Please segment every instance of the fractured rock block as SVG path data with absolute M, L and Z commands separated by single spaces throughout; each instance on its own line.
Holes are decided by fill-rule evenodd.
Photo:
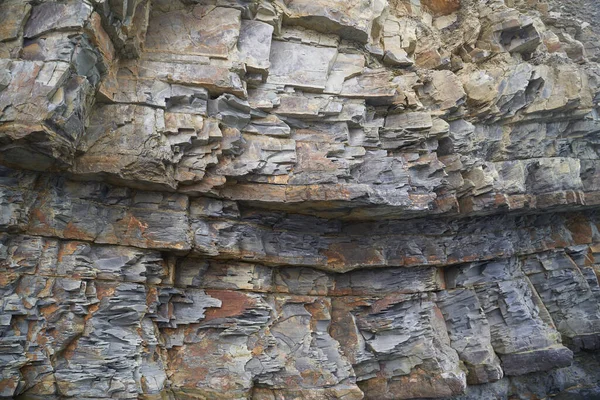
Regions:
M 174 180 L 173 155 L 172 150 L 163 134 L 165 130 L 165 116 L 162 110 L 157 110 L 153 108 L 133 105 L 105 105 L 97 108 L 91 118 L 90 125 L 82 149 L 85 153 L 78 158 L 73 168 L 74 173 L 90 177 L 99 175 L 112 176 L 117 180 L 136 182 L 144 182 L 153 185 L 171 187 L 175 186 Z M 119 143 L 118 149 L 113 145 Z
M 58 251 L 60 244 L 57 240 L 33 236 L 15 235 L 2 234 L 0 237 L 0 268 L 6 276 L 5 280 L 8 281 L 10 276 L 14 277 L 17 274 L 24 274 L 55 275 L 57 261 Z
M 241 24 L 240 36 L 238 43 L 238 47 L 241 54 L 241 58 L 245 61 L 248 71 L 261 73 L 263 77 L 267 76 L 270 65 L 269 59 L 270 57 L 271 42 L 274 28 L 270 25 L 264 22 L 243 20 Z
M 5 231 L 18 229 L 28 222 L 28 215 L 31 207 L 37 195 L 31 190 L 37 177 L 35 173 L 13 170 L 0 165 L 0 230 Z
M 351 54 L 339 53 L 337 56 L 329 74 L 328 80 L 325 88 L 325 92 L 339 94 L 343 88 L 343 85 L 346 80 L 353 78 L 353 77 L 362 73 L 365 65 L 365 57 L 360 54 Z
M 284 22 L 299 25 L 322 32 L 333 33 L 345 38 L 363 43 L 367 43 L 371 37 L 371 33 L 378 23 L 377 19 L 381 16 L 385 8 L 385 3 L 381 1 L 370 2 L 361 0 L 349 2 L 337 0 L 332 2 L 320 0 L 315 1 L 302 0 L 298 1 L 279 1 L 284 9 Z
M 142 53 L 142 46 L 145 38 L 149 20 L 151 2 L 144 0 L 135 0 L 131 1 L 117 0 L 102 1 L 102 6 L 96 9 L 100 14 L 103 27 L 109 36 L 116 49 L 119 56 L 124 59 L 138 58 Z
M 225 290 L 250 290 L 254 292 L 269 292 L 272 288 L 272 276 L 273 272 L 272 268 L 256 264 L 237 262 L 226 262 L 208 261 L 192 259 L 182 259 L 176 266 L 174 285 L 178 287 L 187 287 Z
M 278 137 L 289 137 L 291 132 L 290 126 L 287 124 L 280 118 L 275 115 L 269 115 L 265 117 L 252 119 L 248 125 L 243 128 L 242 132 Z
M 106 246 L 92 245 L 88 243 L 67 241 L 61 243 L 59 254 L 60 259 L 55 268 L 56 275 L 82 278 L 133 282 L 142 283 L 148 282 L 154 284 L 160 283 L 167 274 L 166 264 L 159 252 L 116 246 Z
M 68 36 L 61 32 L 44 35 L 35 39 L 26 41 L 22 53 L 22 58 L 27 60 L 46 61 L 62 61 L 71 64 L 79 76 L 86 77 L 91 84 L 95 86 L 101 81 L 102 77 L 109 68 L 112 61 L 111 58 L 110 49 L 106 50 L 109 54 L 101 53 L 99 51 L 86 35 L 70 35 Z
M 84 127 L 87 110 L 93 98 L 93 87 L 85 77 L 71 74 L 68 62 L 55 61 L 45 63 L 37 61 L 10 61 L 5 65 L 11 77 L 7 90 L 0 92 L 0 154 L 0 158 L 6 163 L 36 170 L 44 170 L 54 165 L 61 167 L 67 166 L 72 163 L 76 143 L 84 134 Z M 29 160 L 24 164 L 25 159 Z
M 315 295 L 326 296 L 331 292 L 335 284 L 335 277 L 323 271 L 309 268 L 304 268 L 284 267 L 276 270 L 274 276 L 275 290 L 279 293 L 289 293 L 297 295 Z
M 443 111 L 455 109 L 463 103 L 466 95 L 462 84 L 456 75 L 449 71 L 434 71 L 431 75 L 431 80 L 427 82 L 419 92 L 423 104 L 427 105 L 430 109 Z
M 216 99 L 208 101 L 208 112 L 210 116 L 216 117 L 225 125 L 232 128 L 241 129 L 249 123 L 251 116 L 250 117 L 251 108 L 248 103 L 230 94 L 223 94 Z
M 523 268 L 536 290 L 556 325 L 557 329 L 562 335 L 567 344 L 575 350 L 584 349 L 593 349 L 599 347 L 600 323 L 600 308 L 597 297 L 594 292 L 598 286 L 594 275 L 589 281 L 578 266 L 569 256 L 562 252 L 542 254 L 524 260 Z
M 492 348 L 489 325 L 476 294 L 473 290 L 460 289 L 451 291 L 444 291 L 437 293 L 437 303 L 445 319 L 452 348 L 456 350 L 461 360 L 467 368 L 468 373 L 467 380 L 468 384 L 479 384 L 496 381 L 503 377 L 503 371 L 501 367 L 500 360 Z
M 525 110 L 526 113 L 554 112 L 569 110 L 579 106 L 587 106 L 591 98 L 586 76 L 579 70 L 572 65 L 561 65 L 552 67 L 544 65 L 536 67 L 532 79 L 535 79 L 542 83 L 541 87 L 542 89 Z
M 386 118 L 385 127 L 390 128 L 412 130 L 419 130 L 428 129 L 432 127 L 433 125 L 430 113 L 424 112 L 404 112 L 406 113 L 394 114 L 390 115 Z
M 144 48 L 146 52 L 156 53 L 172 53 L 190 55 L 197 55 L 224 58 L 229 58 L 237 43 L 240 32 L 241 20 L 241 11 L 232 8 L 197 5 L 191 8 L 172 9 L 164 12 L 160 6 L 152 8 Z
M 0 4 L 0 12 L 4 17 L 5 21 L 0 28 L 0 42 L 3 42 L 16 39 L 18 38 L 23 28 L 31 10 L 31 5 L 18 0 L 5 1 Z
M 165 287 L 159 289 L 156 295 L 156 300 L 152 307 L 150 318 L 157 323 L 159 327 L 170 328 L 175 328 L 198 323 L 206 318 L 206 309 L 213 307 L 222 307 L 222 302 L 218 299 L 212 297 L 203 290 L 193 289 L 182 289 Z
M 344 394 L 349 398 L 361 398 L 361 393 L 356 385 L 351 365 L 342 353 L 339 343 L 329 334 L 329 328 L 333 321 L 330 314 L 331 306 L 329 299 L 306 296 L 276 296 L 272 299 L 275 315 L 269 326 L 271 348 L 256 358 L 249 364 L 249 368 L 256 374 L 255 378 L 258 385 L 278 393 L 311 393 L 314 389 L 317 395 L 327 393 Z M 323 387 L 329 389 L 322 392 Z M 267 338 L 258 338 L 263 341 Z
M 514 258 L 503 261 L 488 263 L 477 263 L 456 267 L 451 276 L 450 287 L 473 287 L 489 324 L 491 344 L 502 360 L 502 367 L 506 375 L 515 375 L 571 365 L 573 352 L 561 345 L 561 337 L 529 281 L 518 268 L 517 262 Z
M 323 91 L 326 85 L 329 72 L 334 64 L 337 51 L 337 49 L 324 47 L 318 48 L 307 45 L 288 42 L 276 41 L 276 40 L 271 43 L 270 61 L 271 65 L 268 78 L 267 83 L 287 85 L 296 87 Z
M 76 336 L 69 347 L 67 356 L 61 364 L 57 366 L 55 374 L 57 384 L 61 393 L 68 396 L 75 396 L 82 392 L 95 397 L 105 397 L 107 392 L 117 396 L 128 398 L 137 395 L 138 388 L 134 372 L 140 365 L 139 354 L 142 344 L 142 339 L 138 330 L 146 310 L 146 289 L 142 285 L 131 283 L 116 284 L 111 282 L 97 282 L 94 287 L 97 306 L 85 322 L 87 333 Z
M 140 60 L 138 65 L 139 69 L 139 78 L 150 80 L 158 80 L 168 83 L 178 84 L 188 86 L 198 86 L 206 89 L 213 94 L 231 93 L 240 97 L 245 98 L 247 94 L 245 86 L 238 74 L 223 66 L 195 63 L 178 63 L 161 61 L 145 60 Z
M 413 21 L 409 19 L 401 19 L 393 18 L 388 16 L 384 24 L 383 37 L 383 43 L 385 51 L 383 60 L 385 64 L 404 67 L 410 66 L 415 62 L 408 56 L 414 53 L 416 46 L 416 27 Z
M 112 187 L 102 184 L 65 182 L 57 179 L 48 178 L 39 185 L 48 188 L 44 196 L 39 197 L 31 210 L 29 228 L 31 233 L 68 239 L 83 240 L 106 244 L 132 245 L 138 247 L 164 249 L 168 248 L 185 250 L 189 248 L 188 235 L 187 197 L 182 195 L 146 192 L 139 192 L 140 196 L 138 202 L 127 198 L 132 193 L 126 189 Z
M 242 134 L 240 138 L 240 154 L 223 160 L 215 169 L 217 173 L 227 176 L 243 176 L 251 173 L 265 175 L 282 175 L 287 173 L 296 160 L 295 143 L 293 140 L 259 135 Z
M 92 13 L 92 6 L 85 1 L 73 0 L 65 2 L 44 2 L 32 8 L 31 15 L 24 29 L 24 36 L 27 38 L 32 38 L 51 30 L 59 30 L 71 29 L 75 30 L 83 28 L 85 23 Z
M 357 296 L 376 295 L 398 293 L 411 293 L 435 291 L 443 288 L 444 284 L 442 280 L 441 273 L 437 268 L 431 267 L 415 267 L 411 268 L 401 267 L 395 268 L 384 268 L 373 270 L 358 270 L 340 274 L 335 276 L 335 287 L 331 293 L 335 295 L 348 295 Z
M 365 98 L 379 104 L 391 101 L 396 93 L 396 88 L 392 81 L 393 76 L 390 72 L 384 69 L 378 70 L 365 69 L 362 73 L 352 78 L 346 80 L 342 85 L 340 96 L 355 98 Z
M 363 157 L 366 153 L 363 147 L 357 146 L 350 146 L 340 143 L 335 143 L 337 140 L 330 140 L 334 143 L 325 143 L 316 140 L 321 134 L 325 134 L 324 140 L 329 141 L 332 135 L 338 136 L 341 140 L 345 140 L 348 134 L 347 123 L 343 122 L 324 126 L 315 126 L 302 130 L 295 130 L 297 160 L 288 184 L 292 185 L 299 184 L 336 183 L 351 176 L 351 169 L 362 163 Z
M 530 191 L 536 193 L 541 193 L 560 190 L 578 190 L 582 189 L 582 185 L 580 175 L 580 164 L 578 159 L 566 158 L 560 158 L 541 158 L 531 162 L 527 167 L 526 187 Z
M 462 393 L 466 385 L 464 372 L 460 370 L 457 353 L 451 348 L 443 317 L 433 302 L 425 295 L 413 295 L 391 294 L 385 297 L 372 298 L 362 297 L 340 297 L 334 299 L 332 316 L 336 322 L 331 333 L 340 343 L 347 356 L 353 364 L 359 386 L 368 398 L 388 399 L 430 397 L 447 397 Z
M 2 370 L 0 374 L 2 396 L 13 397 L 26 392 L 44 397 L 50 397 L 56 394 L 54 371 L 49 359 L 55 348 L 60 351 L 76 336 L 83 330 L 83 316 L 81 312 L 94 301 L 87 298 L 82 290 L 81 282 L 56 280 L 52 278 L 33 275 L 24 275 L 20 277 L 11 276 L 4 271 L 0 289 L 3 298 L 0 302 L 0 360 L 2 360 Z M 61 306 L 51 307 L 57 302 Z M 27 322 L 28 318 L 36 322 Z
M 248 339 L 243 336 L 222 336 L 220 329 L 190 329 L 183 344 L 168 350 L 169 368 L 167 372 L 170 378 L 172 389 L 178 393 L 184 393 L 185 397 L 191 399 L 247 399 L 251 392 L 252 386 L 252 374 L 246 370 L 246 365 L 252 358 L 252 354 L 246 343 Z
M 194 312 L 194 309 L 209 307 L 195 322 L 190 321 L 191 325 L 162 330 L 167 340 L 169 366 L 168 374 L 175 390 L 184 392 L 192 398 L 215 398 L 228 399 L 247 398 L 252 388 L 254 377 L 261 371 L 251 362 L 264 351 L 261 346 L 267 347 L 269 343 L 261 343 L 254 334 L 260 335 L 265 333 L 265 328 L 269 319 L 270 307 L 263 298 L 257 295 L 231 291 L 209 291 L 211 301 L 207 303 L 203 297 L 194 297 L 189 299 L 188 304 L 176 311 L 173 317 L 183 316 L 182 311 Z

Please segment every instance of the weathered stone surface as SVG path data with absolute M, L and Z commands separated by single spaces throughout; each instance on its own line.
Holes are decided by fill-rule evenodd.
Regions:
M 58 30 L 82 28 L 85 22 L 90 16 L 92 9 L 91 5 L 83 1 L 71 1 L 67 2 L 44 2 L 32 8 L 31 14 L 24 29 L 24 36 L 27 38 L 32 38 L 51 30 Z
M 460 6 L 460 0 L 424 0 L 420 3 L 435 15 L 439 15 L 440 14 L 445 15 L 459 10 Z
M 322 32 L 337 34 L 345 38 L 365 43 L 370 39 L 372 30 L 376 28 L 377 20 L 384 11 L 386 3 L 382 1 L 372 1 L 354 0 L 350 2 L 340 1 L 302 1 L 283 1 L 279 2 L 284 8 L 284 14 L 286 22 L 299 25 Z
M 244 59 L 248 70 L 258 72 L 263 75 L 267 75 L 270 65 L 270 56 L 271 42 L 274 28 L 270 25 L 259 21 L 250 21 L 242 20 L 238 46 L 242 59 Z
M 1 1 L 0 52 L 0 398 L 40 400 L 85 399 L 354 399 L 588 399 L 600 394 L 600 213 L 600 51 L 599 8 L 593 1 L 462 0 L 274 0 L 60 0 L 26 1 Z
M 465 374 L 458 368 L 458 356 L 454 350 L 450 348 L 444 322 L 436 306 L 424 295 L 409 296 L 398 294 L 393 294 L 379 299 L 359 298 L 340 298 L 335 300 L 334 309 L 340 319 L 344 320 L 345 324 L 334 331 L 334 335 L 347 350 L 348 357 L 353 363 L 359 385 L 367 398 L 390 398 L 448 397 L 463 391 L 465 384 Z M 428 376 L 423 371 L 436 371 L 434 376 Z
M 307 45 L 289 42 L 273 41 L 271 44 L 271 53 L 270 58 L 271 66 L 267 83 L 295 86 L 308 89 L 324 90 L 329 72 L 333 65 L 338 50 L 334 48 L 318 48 Z
M 31 9 L 31 5 L 17 0 L 18 1 L 4 1 L 0 7 L 0 11 L 4 17 L 5 22 L 0 29 L 0 43 L 18 38 L 21 33 L 28 15 Z
M 55 178 L 46 178 L 39 183 L 40 188 L 47 186 L 49 190 L 37 198 L 30 211 L 28 231 L 40 235 L 90 241 L 95 241 L 99 243 L 132 245 L 144 248 L 167 248 L 184 250 L 189 249 L 187 205 L 188 200 L 185 196 L 173 194 L 145 192 L 134 193 L 129 190 L 116 187 L 111 188 L 101 183 L 84 183 L 68 182 Z
M 192 8 L 176 8 L 177 2 L 170 6 L 168 2 L 159 2 L 151 12 L 144 48 L 146 52 L 157 53 L 170 53 L 186 55 L 196 55 L 223 58 L 227 58 L 234 49 L 237 43 L 241 24 L 240 17 L 242 12 L 231 8 L 197 5 Z
M 491 344 L 491 339 L 489 323 L 481 309 L 481 305 L 474 290 L 460 290 L 446 291 L 438 293 L 438 304 L 446 321 L 451 345 L 456 351 L 468 370 L 467 383 L 472 384 L 481 384 L 499 380 L 504 376 L 500 361 Z
M 173 187 L 174 181 L 173 153 L 166 137 L 161 133 L 169 129 L 167 117 L 162 111 L 153 108 L 133 105 L 106 105 L 97 108 L 91 118 L 88 133 L 80 146 L 86 152 L 75 160 L 75 164 L 72 169 L 75 174 L 91 177 L 102 175 L 113 176 L 117 179 L 126 181 L 155 183 Z M 181 127 L 189 129 L 185 124 Z M 115 150 L 115 143 L 119 144 Z
M 451 286 L 468 287 L 473 285 L 482 309 L 490 323 L 491 344 L 502 360 L 503 371 L 508 375 L 519 375 L 547 369 L 550 365 L 567 366 L 571 364 L 573 353 L 563 346 L 559 345 L 560 337 L 549 317 L 548 312 L 542 305 L 528 280 L 520 277 L 524 274 L 518 270 L 515 259 L 510 259 L 503 262 L 494 262 L 487 264 L 472 264 L 466 267 L 460 267 L 453 273 Z
M 74 144 L 84 135 L 86 111 L 92 100 L 93 87 L 86 78 L 78 75 L 72 75 L 69 69 L 69 62 L 53 61 L 48 62 L 34 61 L 7 60 L 4 66 L 7 76 L 6 89 L 0 93 L 0 107 L 3 111 L 0 117 L 0 142 L 3 148 L 2 157 L 8 164 L 22 166 L 27 157 L 27 169 L 43 170 L 54 165 L 68 165 L 72 163 L 75 148 Z
M 598 283 L 594 275 L 588 275 L 588 280 L 578 265 L 566 254 L 562 252 L 542 254 L 525 261 L 523 268 L 544 303 L 563 338 L 570 345 L 576 349 L 583 348 L 595 349 L 600 345 L 598 338 L 600 331 L 599 321 L 600 313 L 597 293 Z M 572 288 L 567 292 L 562 292 L 565 287 Z

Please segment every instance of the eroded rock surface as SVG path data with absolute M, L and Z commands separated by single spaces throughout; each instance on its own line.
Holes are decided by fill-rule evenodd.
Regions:
M 580 399 L 600 397 L 600 87 L 599 6 L 592 1 L 456 0 L 257 0 L 46 0 L 6 0 L 0 3 L 0 50 L 0 398 L 43 399 L 346 399 Z

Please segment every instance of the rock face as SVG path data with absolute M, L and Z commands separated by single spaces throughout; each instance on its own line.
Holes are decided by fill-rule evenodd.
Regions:
M 455 0 L 255 0 L 7 0 L 0 2 L 0 50 L 0 398 L 43 399 L 372 399 L 580 399 L 600 397 L 600 33 L 596 23 L 600 8 L 595 1 Z

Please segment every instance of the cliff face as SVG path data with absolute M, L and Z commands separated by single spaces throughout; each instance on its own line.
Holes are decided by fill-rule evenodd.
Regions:
M 600 135 L 600 31 L 597 24 L 600 8 L 595 1 L 481 0 L 91 0 L 41 1 L 5 0 L 0 3 L 0 381 L 0 397 L 31 399 L 402 399 L 425 398 L 494 399 L 590 398 L 600 395 Z

